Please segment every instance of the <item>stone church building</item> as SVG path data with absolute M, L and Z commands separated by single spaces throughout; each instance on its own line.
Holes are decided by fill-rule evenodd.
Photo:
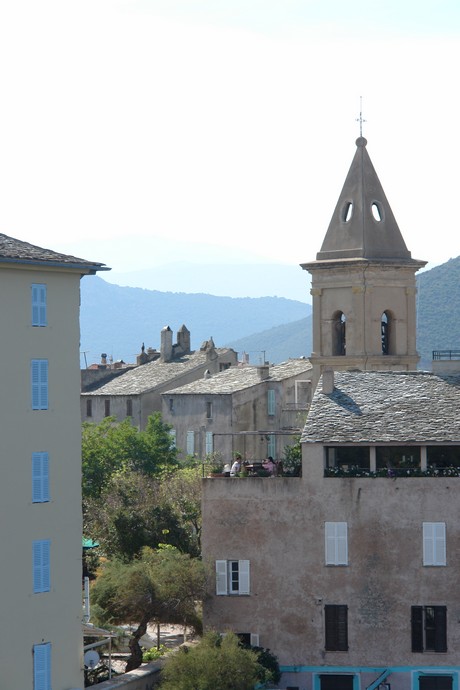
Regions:
M 302 436 L 302 477 L 203 479 L 203 557 L 214 575 L 204 607 L 204 627 L 236 632 L 254 644 L 270 649 L 278 658 L 283 673 L 279 688 L 306 690 L 458 690 L 460 666 L 460 598 L 456 588 L 460 562 L 459 490 L 460 480 L 460 376 L 416 371 L 418 359 L 415 340 L 416 306 L 415 273 L 426 264 L 411 257 L 369 157 L 365 138 L 358 138 L 356 152 L 317 260 L 301 265 L 312 274 L 313 316 L 313 363 L 317 385 Z

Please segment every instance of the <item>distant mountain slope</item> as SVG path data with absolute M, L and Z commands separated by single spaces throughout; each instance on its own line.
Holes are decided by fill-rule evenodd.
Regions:
M 102 351 L 131 363 L 143 344 L 159 348 L 160 329 L 168 324 L 175 333 L 184 322 L 191 332 L 192 346 L 195 350 L 206 339 L 212 336 L 217 346 L 230 345 L 239 352 L 249 352 L 251 362 L 257 363 L 264 357 L 275 364 L 291 357 L 309 356 L 311 352 L 311 306 L 298 301 L 275 297 L 253 298 L 230 298 L 210 295 L 162 292 L 113 285 L 96 276 L 82 279 L 81 336 L 81 350 L 86 351 L 88 363 L 99 361 Z M 417 276 L 417 347 L 421 356 L 420 369 L 431 369 L 432 349 L 460 349 L 460 256 Z
M 460 349 L 460 256 L 445 263 L 419 275 L 417 281 L 418 288 L 417 303 L 417 347 L 421 356 L 420 369 L 431 369 L 432 351 L 438 349 Z
M 168 324 L 175 333 L 184 323 L 191 332 L 192 349 L 198 348 L 204 340 L 212 336 L 217 346 L 222 346 L 238 337 L 243 337 L 280 324 L 298 320 L 311 312 L 311 306 L 305 303 L 278 297 L 246 298 L 219 297 L 211 295 L 162 292 L 112 285 L 96 276 L 84 278 L 81 284 L 81 351 L 85 353 L 88 364 L 99 360 L 101 352 L 105 352 L 116 360 L 121 359 L 132 363 L 142 344 L 159 348 L 161 329 Z
M 256 297 L 276 296 L 305 302 L 309 295 L 310 285 L 310 275 L 298 265 L 242 263 L 228 263 L 216 262 L 212 264 L 196 264 L 183 261 L 159 266 L 154 268 L 123 273 L 110 271 L 103 277 L 107 282 L 121 286 L 136 286 L 151 290 L 159 290 L 163 292 L 210 293 L 216 296 L 243 297 L 251 296 Z
M 254 364 L 262 363 L 264 359 L 272 363 L 279 363 L 286 360 L 290 357 L 309 357 L 312 350 L 312 319 L 311 315 L 306 318 L 277 326 L 259 333 L 227 343 L 231 347 L 241 354 L 244 352 L 249 354 L 250 362 Z

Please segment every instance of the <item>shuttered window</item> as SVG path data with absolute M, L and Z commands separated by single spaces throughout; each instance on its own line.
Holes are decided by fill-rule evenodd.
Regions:
M 326 565 L 348 565 L 348 549 L 347 526 L 347 522 L 325 522 L 325 559 Z
M 32 503 L 38 503 L 47 502 L 50 500 L 49 489 L 49 458 L 47 452 L 36 452 L 32 454 Z
M 194 431 L 193 430 L 189 430 L 188 432 L 187 430 L 186 443 L 186 449 L 187 455 L 193 455 L 195 451 L 194 435 Z
M 276 409 L 275 398 L 275 390 L 273 389 L 269 389 L 267 393 L 267 397 L 268 415 L 270 416 L 274 416 L 275 414 Z
M 33 663 L 34 685 L 34 690 L 51 690 L 51 644 L 49 643 L 34 645 L 33 650 Z
M 46 284 L 34 284 L 31 286 L 32 296 L 32 326 L 37 327 L 43 327 L 47 326 L 47 288 Z
M 50 540 L 38 540 L 33 542 L 33 593 L 39 593 L 50 591 Z
M 443 652 L 447 652 L 447 610 L 445 606 L 411 606 L 411 626 L 412 652 L 422 652 L 426 651 Z
M 48 410 L 48 360 L 44 359 L 34 359 L 31 363 L 31 386 L 32 408 L 34 410 Z
M 423 522 L 423 566 L 446 566 L 446 526 L 444 522 Z
M 270 434 L 268 439 L 267 454 L 270 457 L 275 458 L 276 456 L 276 437 L 274 434 Z
M 250 564 L 249 560 L 216 560 L 216 595 L 223 595 L 231 594 L 235 595 L 249 595 L 250 591 Z
M 347 623 L 348 607 L 345 605 L 325 605 L 325 649 L 329 651 L 348 651 L 348 621 Z
M 211 432 L 206 432 L 206 442 L 205 440 L 206 445 L 206 449 L 205 451 L 207 456 L 213 452 L 213 433 Z
M 176 448 L 176 429 L 171 429 L 169 430 L 170 440 L 170 447 L 172 448 Z

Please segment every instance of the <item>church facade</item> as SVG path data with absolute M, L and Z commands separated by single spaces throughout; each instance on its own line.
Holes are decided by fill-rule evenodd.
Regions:
M 302 435 L 302 477 L 236 479 L 228 482 L 203 479 L 203 556 L 214 576 L 204 608 L 204 626 L 224 632 L 231 629 L 252 643 L 269 649 L 277 656 L 283 673 L 280 688 L 301 690 L 457 690 L 460 670 L 459 636 L 460 600 L 456 591 L 456 574 L 460 566 L 458 510 L 460 479 L 460 378 L 415 371 L 418 359 L 415 340 L 415 273 L 425 262 L 411 259 L 367 152 L 365 139 L 359 138 L 355 156 L 317 260 L 301 266 L 312 274 L 314 352 L 311 359 L 318 383 Z

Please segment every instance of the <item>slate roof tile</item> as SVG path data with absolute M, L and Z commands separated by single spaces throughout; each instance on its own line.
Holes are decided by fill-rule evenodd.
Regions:
M 256 385 L 261 383 L 257 367 L 249 365 L 248 366 L 232 367 L 209 378 L 205 379 L 203 378 L 175 389 L 168 391 L 168 394 L 180 395 L 185 394 L 230 394 Z M 306 359 L 292 359 L 277 365 L 270 366 L 269 371 L 269 377 L 264 381 L 281 381 L 292 376 L 299 375 L 312 369 L 311 363 Z
M 442 376 L 427 372 L 335 372 L 335 390 L 329 395 L 323 394 L 321 380 L 314 395 L 301 440 L 306 443 L 385 443 L 430 442 L 437 443 L 460 442 L 460 375 Z

